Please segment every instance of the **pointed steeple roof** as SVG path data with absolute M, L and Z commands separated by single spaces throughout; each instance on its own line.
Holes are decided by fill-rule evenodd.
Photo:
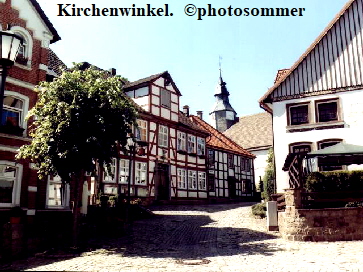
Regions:
M 226 86 L 227 83 L 223 81 L 221 69 L 220 67 L 220 74 L 218 82 L 214 96 L 216 97 L 216 101 L 212 109 L 211 110 L 210 114 L 217 111 L 232 111 L 236 113 L 232 106 L 230 105 L 229 98 L 229 93 Z
M 218 95 L 224 95 L 229 96 L 229 93 L 226 86 L 227 83 L 223 81 L 222 75 L 221 68 L 219 69 L 220 71 L 220 75 L 217 86 L 216 87 L 215 96 Z

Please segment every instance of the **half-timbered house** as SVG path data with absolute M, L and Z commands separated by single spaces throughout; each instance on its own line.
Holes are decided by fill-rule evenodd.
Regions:
M 363 49 L 363 0 L 350 0 L 321 34 L 291 68 L 285 71 L 277 81 L 260 100 L 260 106 L 273 115 L 273 126 L 276 169 L 277 191 L 281 192 L 289 186 L 287 173 L 282 170 L 287 153 L 300 153 L 324 148 L 342 141 L 351 144 L 362 145 L 362 139 L 361 135 L 363 123 Z M 337 165 L 329 168 L 320 168 L 320 170 L 343 169 Z
M 255 189 L 254 174 L 254 160 L 255 156 L 241 147 L 232 140 L 203 120 L 202 112 L 198 112 L 198 116 L 190 116 L 190 120 L 200 128 L 209 132 L 210 135 L 207 140 L 206 145 L 207 149 L 208 191 L 209 198 L 217 201 L 225 199 L 246 199 L 254 196 Z
M 125 86 L 125 93 L 140 107 L 138 126 L 134 131 L 138 144 L 137 151 L 132 156 L 121 153 L 119 158 L 115 159 L 113 170 L 114 175 L 103 174 L 103 185 L 105 194 L 116 194 L 118 185 L 121 194 L 128 194 L 128 182 L 131 182 L 130 194 L 134 198 L 139 198 L 145 200 L 208 199 L 205 144 L 208 133 L 191 122 L 179 109 L 179 99 L 181 94 L 168 72 L 164 72 L 133 82 L 128 82 Z

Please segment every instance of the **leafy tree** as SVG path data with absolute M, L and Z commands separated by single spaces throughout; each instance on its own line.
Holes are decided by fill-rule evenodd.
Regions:
M 270 148 L 268 152 L 267 165 L 263 179 L 263 189 L 262 196 L 266 201 L 270 201 L 271 199 L 271 195 L 275 193 L 276 188 L 275 187 L 275 174 L 274 157 L 273 148 Z
M 126 97 L 122 90 L 124 80 L 120 76 L 112 77 L 104 71 L 91 67 L 87 69 L 81 69 L 82 65 L 78 64 L 69 71 L 65 71 L 60 77 L 51 82 L 43 82 L 35 89 L 38 93 L 38 100 L 35 106 L 30 112 L 28 118 L 34 116 L 34 122 L 30 134 L 33 139 L 31 144 L 22 146 L 16 158 L 30 158 L 38 168 L 39 179 L 51 174 L 60 176 L 64 182 L 75 181 L 72 189 L 73 193 L 71 199 L 75 205 L 73 215 L 73 238 L 75 245 L 77 241 L 77 231 L 79 204 L 83 182 L 84 171 L 95 172 L 97 163 L 109 167 L 113 157 L 117 156 L 118 148 L 126 145 L 127 139 L 127 134 L 131 132 L 131 125 L 136 123 L 137 110 L 134 103 Z

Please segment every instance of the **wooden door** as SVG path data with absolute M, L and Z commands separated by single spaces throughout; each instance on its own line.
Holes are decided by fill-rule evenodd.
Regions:
M 165 164 L 158 164 L 156 167 L 156 182 L 155 184 L 156 188 L 156 192 L 155 196 L 157 200 L 169 200 L 170 198 L 170 184 L 169 165 Z

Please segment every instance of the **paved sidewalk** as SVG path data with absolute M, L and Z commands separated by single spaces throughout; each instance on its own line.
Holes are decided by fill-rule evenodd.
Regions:
M 265 220 L 257 219 L 251 216 L 251 203 L 196 206 L 164 206 L 152 208 L 156 214 L 155 218 L 138 221 L 134 223 L 131 235 L 117 239 L 113 239 L 94 241 L 95 250 L 83 253 L 81 256 L 62 260 L 58 259 L 30 258 L 26 260 L 16 262 L 2 269 L 8 269 L 32 271 L 134 271 L 142 272 L 151 271 L 276 271 L 363 271 L 363 241 L 345 242 L 292 242 L 281 239 L 277 233 L 266 232 L 266 225 Z

